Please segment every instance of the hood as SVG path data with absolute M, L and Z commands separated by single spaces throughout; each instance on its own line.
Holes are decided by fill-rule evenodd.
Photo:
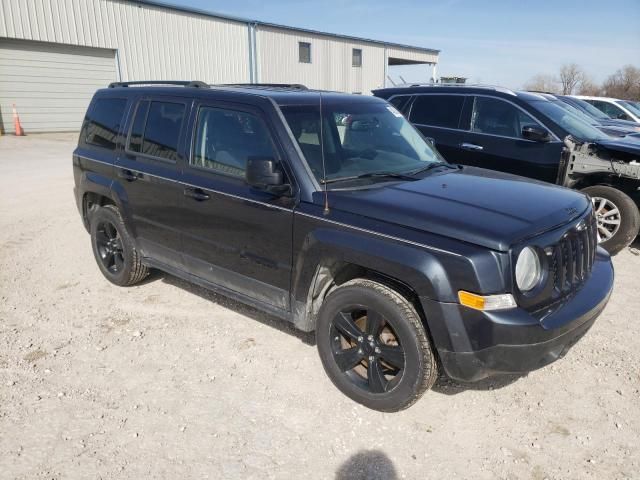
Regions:
M 589 201 L 585 195 L 547 183 L 538 182 L 512 175 L 473 167 L 465 167 L 459 170 L 450 170 L 432 174 L 421 180 L 377 185 L 373 188 L 361 190 L 329 191 L 329 202 L 332 208 L 406 227 L 436 234 L 497 250 L 505 251 L 518 242 L 567 223 L 583 213 L 589 205 Z
M 630 161 L 634 158 L 640 161 L 640 144 L 636 139 L 616 138 L 609 139 L 605 139 L 595 142 L 599 147 L 603 147 L 615 156 L 615 152 L 623 152 L 626 154 L 631 156 Z

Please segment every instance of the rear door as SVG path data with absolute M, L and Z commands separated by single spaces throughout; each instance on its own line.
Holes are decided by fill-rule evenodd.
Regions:
M 409 119 L 421 132 L 424 136 L 431 140 L 446 160 L 453 163 L 465 163 L 465 152 L 460 149 L 464 133 L 458 129 L 465 98 L 465 95 L 447 94 L 417 94 L 409 108 Z
M 198 105 L 192 116 L 193 132 L 189 160 L 185 166 L 180 195 L 180 219 L 183 236 L 184 261 L 189 271 L 201 278 L 231 291 L 262 302 L 281 310 L 289 310 L 289 285 L 292 267 L 292 238 L 294 198 L 279 196 L 250 188 L 245 181 L 246 161 L 253 157 L 272 158 L 282 162 L 283 154 L 262 110 L 247 105 L 206 100 Z
M 469 129 L 465 134 L 461 146 L 466 152 L 465 158 L 467 164 L 489 169 L 506 172 L 555 183 L 563 144 L 552 134 L 553 141 L 541 142 L 525 139 L 522 135 L 522 128 L 530 124 L 547 129 L 541 123 L 515 104 L 500 98 L 479 95 L 469 98 L 471 115 Z
M 180 147 L 189 111 L 190 103 L 185 98 L 166 96 L 141 97 L 135 107 L 124 152 L 117 161 L 115 188 L 121 190 L 120 195 L 126 203 L 126 209 L 131 221 L 133 233 L 144 256 L 151 257 L 163 263 L 176 268 L 182 267 L 179 225 L 180 205 L 182 190 L 179 182 L 179 161 L 185 153 Z

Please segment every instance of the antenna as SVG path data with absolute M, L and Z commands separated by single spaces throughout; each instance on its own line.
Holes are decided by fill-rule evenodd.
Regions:
M 324 148 L 323 121 L 323 112 L 322 91 L 319 91 L 319 116 L 320 124 L 319 128 L 320 138 L 320 145 L 322 162 L 323 174 L 324 198 L 324 208 L 323 213 L 325 216 L 329 214 L 330 210 L 329 211 L 328 197 L 326 177 L 326 170 Z

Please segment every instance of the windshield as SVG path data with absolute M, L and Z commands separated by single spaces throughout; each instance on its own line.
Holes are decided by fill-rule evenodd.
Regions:
M 637 106 L 634 102 L 626 101 L 617 101 L 619 102 L 616 102 L 621 104 L 626 108 L 633 114 L 636 116 L 640 116 L 640 107 Z
M 606 114 L 594 106 L 587 102 L 579 99 L 574 98 L 569 101 L 569 103 L 574 103 L 580 108 L 585 111 L 590 115 L 595 118 L 605 120 L 610 120 L 611 118 Z
M 320 144 L 320 114 L 318 105 L 286 106 L 280 107 L 299 146 L 312 172 L 320 183 L 328 182 L 370 174 L 409 174 L 444 162 L 443 158 L 393 106 L 384 103 L 332 101 L 323 103 L 323 113 L 322 130 L 326 178 L 323 172 L 322 150 Z M 383 175 L 374 181 L 384 179 Z
M 552 100 L 552 104 L 553 103 L 579 117 L 584 121 L 592 125 L 600 125 L 597 121 L 585 113 L 581 111 L 577 108 L 562 101 L 558 100 Z
M 543 100 L 534 100 L 530 102 L 531 106 L 535 108 L 544 114 L 565 130 L 572 136 L 578 139 L 588 141 L 603 140 L 609 138 L 598 129 L 586 122 L 579 116 L 568 110 L 559 106 L 554 102 Z

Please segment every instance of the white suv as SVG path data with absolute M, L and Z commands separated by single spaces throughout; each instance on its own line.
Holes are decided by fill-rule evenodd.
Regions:
M 612 118 L 617 119 L 627 120 L 640 123 L 640 107 L 633 103 L 628 101 L 613 98 L 589 96 L 574 96 L 588 102 Z

